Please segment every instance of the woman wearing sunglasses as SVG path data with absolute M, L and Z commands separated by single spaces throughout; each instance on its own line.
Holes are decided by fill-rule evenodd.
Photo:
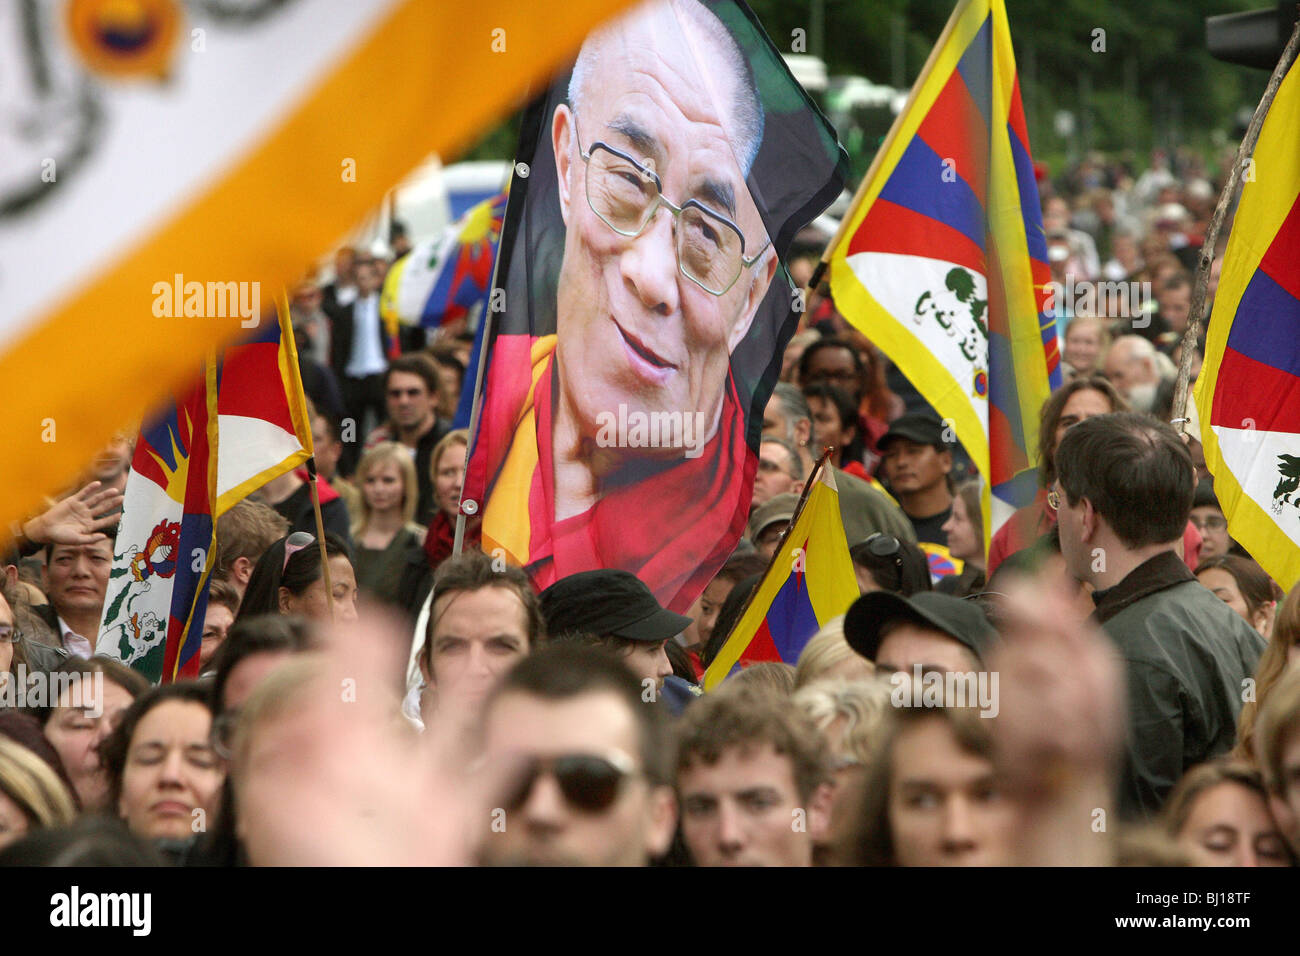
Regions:
M 253 571 L 236 622 L 262 614 L 279 614 L 296 615 L 319 621 L 356 621 L 356 616 L 357 581 L 349 550 L 343 540 L 330 533 L 325 534 L 325 550 L 328 557 L 332 594 L 327 593 L 320 548 L 315 536 L 304 532 L 296 532 L 272 545 L 259 560 Z

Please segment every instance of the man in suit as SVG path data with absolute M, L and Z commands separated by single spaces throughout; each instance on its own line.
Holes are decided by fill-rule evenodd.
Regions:
M 331 363 L 340 387 L 346 412 L 356 423 L 355 434 L 363 435 L 385 418 L 384 374 L 387 368 L 392 341 L 385 329 L 379 313 L 379 272 L 372 259 L 359 257 L 356 266 L 357 297 L 350 307 L 339 312 L 335 319 L 331 355 Z M 358 442 L 345 443 L 341 471 L 351 473 L 359 457 Z M 367 421 L 369 413 L 373 413 L 373 421 Z
M 357 295 L 357 288 L 355 284 L 356 250 L 349 247 L 342 247 L 335 254 L 335 279 L 323 288 L 321 307 L 331 319 L 335 319 L 339 313 L 349 310 Z

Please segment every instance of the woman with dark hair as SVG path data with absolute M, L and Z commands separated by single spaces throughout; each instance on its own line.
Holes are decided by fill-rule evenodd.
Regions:
M 55 670 L 50 684 L 59 688 L 59 697 L 43 716 L 45 737 L 56 750 L 83 810 L 90 811 L 104 809 L 108 804 L 108 784 L 100 754 L 100 746 L 133 700 L 148 690 L 150 684 L 146 678 L 117 661 L 99 657 L 87 659 L 73 658 L 66 661 Z
M 700 654 L 700 660 L 704 670 L 710 666 L 730 635 L 731 631 L 739 620 L 749 596 L 762 580 L 764 573 L 757 573 L 736 581 L 730 590 L 718 611 L 711 634 Z
M 889 591 L 905 597 L 919 592 L 932 590 L 928 562 L 924 552 L 917 546 L 878 531 L 849 550 L 861 593 L 878 590 Z
M 1056 479 L 1055 454 L 1061 439 L 1069 428 L 1090 417 L 1128 410 L 1128 405 L 1112 384 L 1102 376 L 1093 374 L 1073 379 L 1054 391 L 1044 403 L 1040 413 L 1038 443 L 1039 465 L 1039 488 L 1034 502 L 1017 510 L 992 536 L 987 561 L 987 576 L 991 578 L 998 565 L 1009 555 L 1031 545 L 1056 524 L 1056 514 L 1047 502 L 1047 490 Z
M 727 560 L 687 613 L 695 622 L 695 626 L 686 630 L 687 642 L 685 646 L 697 672 L 697 679 L 703 672 L 701 657 L 703 649 L 708 646 L 721 610 L 735 583 L 739 580 L 766 571 L 768 562 L 755 552 L 733 553 Z
M 208 689 L 198 683 L 184 682 L 153 687 L 133 703 L 100 749 L 109 781 L 110 810 L 123 819 L 132 833 L 147 839 L 168 841 L 168 849 L 186 851 L 197 833 L 205 832 L 219 810 L 222 787 L 226 771 L 224 760 L 217 754 L 211 742 L 212 713 Z
M 958 597 L 965 597 L 982 592 L 986 585 L 984 539 L 980 481 L 974 480 L 960 484 L 953 499 L 952 510 L 942 529 L 947 536 L 949 553 L 964 563 L 962 574 L 945 576 L 935 587 L 936 590 Z
M 296 532 L 271 545 L 259 560 L 250 577 L 236 623 L 261 614 L 274 613 L 303 616 L 316 620 L 328 621 L 333 617 L 343 621 L 355 621 L 357 617 L 356 605 L 357 585 L 349 548 L 341 538 L 327 532 L 325 538 L 333 595 L 327 595 L 319 545 L 314 535 L 303 532 Z
M 1273 631 L 1275 608 L 1281 595 L 1273 581 L 1253 559 L 1232 554 L 1221 554 L 1202 561 L 1194 571 L 1197 579 L 1230 607 L 1267 640 Z

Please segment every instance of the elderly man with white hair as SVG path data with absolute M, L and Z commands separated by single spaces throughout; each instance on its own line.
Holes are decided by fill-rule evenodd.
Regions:
M 1135 411 L 1150 412 L 1155 408 L 1157 394 L 1168 360 L 1161 362 L 1162 357 L 1152 343 L 1139 335 L 1124 335 L 1117 338 L 1107 353 L 1103 372 Z

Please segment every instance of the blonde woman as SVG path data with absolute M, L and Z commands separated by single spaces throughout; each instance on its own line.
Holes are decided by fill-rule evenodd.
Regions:
M 467 456 L 468 434 L 467 429 L 457 429 L 446 434 L 435 447 L 430 458 L 430 479 L 432 484 L 435 512 L 430 524 L 424 547 L 429 570 L 434 571 L 451 555 Z M 465 542 L 468 547 L 477 543 L 479 522 L 476 517 L 467 521 Z
M 1243 705 L 1237 724 L 1237 745 L 1233 752 L 1234 757 L 1256 763 L 1259 758 L 1255 748 L 1255 726 L 1258 715 L 1274 688 L 1288 672 L 1300 671 L 1300 584 L 1296 584 L 1286 597 L 1270 626 L 1269 642 L 1258 662 L 1255 674 L 1255 697 Z M 1235 610 L 1261 630 L 1262 623 L 1259 602 L 1254 607 L 1239 593 Z M 1215 585 L 1214 578 L 1197 576 L 1208 588 Z M 1208 565 L 1202 564 L 1198 571 L 1205 571 Z
M 356 552 L 354 564 L 358 589 L 389 603 L 398 603 L 402 574 L 412 550 L 419 551 L 423 546 L 427 529 L 413 522 L 419 492 L 411 451 L 397 442 L 383 442 L 364 453 L 356 472 L 355 481 L 361 492 L 360 516 L 351 530 Z
M 849 645 L 844 635 L 843 627 L 844 615 L 832 619 L 808 641 L 799 656 L 795 670 L 795 689 L 801 689 L 815 681 L 830 678 L 853 680 L 869 679 L 875 675 L 874 664 L 854 651 Z
M 68 789 L 51 768 L 33 752 L 7 737 L 0 737 L 0 850 L 24 837 L 29 832 L 38 828 L 61 826 L 72 822 L 76 814 L 76 807 Z
M 891 705 L 892 684 L 878 677 L 850 681 L 829 676 L 802 687 L 793 696 L 794 703 L 808 715 L 826 740 L 831 758 L 833 792 L 830 827 L 826 836 L 830 842 L 846 834 L 850 823 L 845 814 L 852 802 L 843 799 L 845 794 L 852 793 L 862 786 L 868 768 L 884 735 Z

